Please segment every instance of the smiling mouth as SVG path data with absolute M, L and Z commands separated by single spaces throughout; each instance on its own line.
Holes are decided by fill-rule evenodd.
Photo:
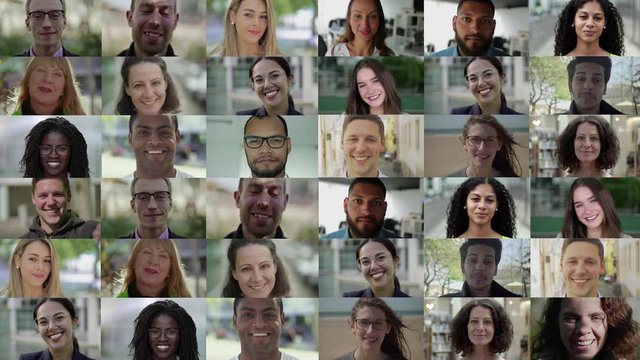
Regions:
M 578 341 L 580 340 L 575 341 L 575 344 L 580 347 L 585 347 L 589 346 L 595 342 L 595 339 L 591 339 L 593 340 L 588 340 Z
M 145 268 L 144 271 L 149 274 L 155 275 L 159 273 L 160 272 L 154 269 L 149 268 Z
M 152 42 L 156 42 L 160 40 L 165 36 L 161 33 L 146 31 L 142 33 L 146 38 Z
M 371 29 L 361 29 L 363 30 L 359 30 L 359 33 L 364 36 L 370 36 L 372 32 Z
M 59 332 L 54 334 L 48 335 L 48 338 L 53 341 L 57 341 L 58 340 L 63 336 L 63 332 Z
M 353 159 L 359 162 L 362 162 L 367 160 L 370 159 L 371 156 L 352 156 L 352 160 Z
M 166 345 L 156 345 L 156 348 L 162 352 L 169 350 L 170 346 Z
M 49 93 L 53 90 L 47 87 L 41 87 L 43 86 L 39 87 L 38 86 L 38 90 L 45 93 Z
M 380 280 L 385 274 L 385 272 L 383 271 L 375 273 L 371 274 L 370 273 L 370 277 L 375 280 Z
M 256 36 L 260 35 L 262 32 L 258 30 L 249 30 L 248 32 L 253 35 Z
M 59 167 L 62 163 L 60 162 L 56 162 L 50 161 L 52 162 L 46 162 L 46 164 L 50 167 L 55 168 Z
M 267 100 L 272 100 L 276 97 L 279 92 L 279 90 L 271 90 L 273 91 L 264 92 L 263 94 Z
M 167 151 L 163 150 L 146 150 L 148 151 L 144 151 L 148 154 L 153 155 L 158 155 L 163 154 Z
M 270 333 L 264 332 L 254 332 L 256 333 L 251 333 L 250 336 L 257 337 L 266 337 L 270 335 Z
M 588 222 L 592 222 L 596 220 L 598 218 L 599 214 L 594 214 L 596 215 L 588 216 L 584 217 L 584 219 Z
M 376 94 L 378 95 L 374 95 L 366 98 L 368 98 L 368 100 L 373 101 L 377 100 L 380 96 L 380 94 Z
M 587 283 L 590 279 L 579 279 L 571 278 L 571 280 L 575 283 L 579 285 L 583 285 Z
M 485 88 L 477 91 L 478 94 L 483 97 L 489 95 L 491 93 L 492 89 L 490 86 L 489 88 Z

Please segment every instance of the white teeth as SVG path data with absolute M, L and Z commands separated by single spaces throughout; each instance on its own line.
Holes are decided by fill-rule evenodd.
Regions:
M 485 89 L 478 91 L 479 94 L 483 96 L 489 94 L 491 92 L 491 88 L 486 88 L 488 89 Z
M 259 214 L 253 214 L 253 216 L 261 219 L 266 219 L 271 217 L 269 215 Z
M 583 284 L 587 282 L 589 280 L 587 279 L 571 279 L 575 282 L 579 284 Z
M 61 165 L 61 162 L 47 162 L 47 164 L 51 167 L 55 168 Z
M 270 97 L 272 97 L 276 95 L 278 91 L 277 90 L 273 90 L 275 91 L 272 91 L 265 93 L 265 96 Z
M 262 284 L 260 285 L 250 285 L 249 287 L 255 290 L 258 290 L 263 288 L 266 284 Z
M 380 96 L 380 94 L 377 95 L 369 97 L 367 98 L 371 101 L 377 100 Z
M 165 351 L 169 349 L 169 346 L 161 345 L 157 345 L 159 346 L 155 346 L 161 351 Z
M 587 346 L 593 343 L 596 340 L 587 340 L 585 341 L 578 341 L 575 343 L 579 346 Z
M 150 150 L 148 151 L 147 152 L 147 153 L 152 154 L 161 154 L 164 152 L 160 150 Z
M 376 280 L 377 280 L 383 277 L 384 273 L 385 272 L 379 272 L 381 273 L 372 274 L 371 277 Z
M 145 32 L 144 35 L 150 37 L 159 37 L 163 35 L 157 33 Z
M 370 157 L 366 156 L 354 156 L 353 158 L 358 161 L 363 161 L 368 159 Z
M 598 216 L 598 214 L 588 217 L 586 217 L 584 218 L 588 221 L 592 221 L 595 220 Z
M 61 338 L 63 334 L 62 333 L 58 333 L 56 334 L 50 335 L 49 338 L 54 341 L 56 341 L 60 339 Z
M 253 333 L 252 336 L 257 337 L 265 337 L 269 335 L 266 333 Z

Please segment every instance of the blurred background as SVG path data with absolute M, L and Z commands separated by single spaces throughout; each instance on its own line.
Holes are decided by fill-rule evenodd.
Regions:
M 104 145 L 102 149 L 103 178 L 114 178 L 123 177 L 136 171 L 136 160 L 132 147 L 128 144 L 129 126 L 129 116 L 102 116 L 102 125 L 105 129 L 102 133 L 102 141 Z M 204 116 L 181 116 L 177 116 L 180 135 L 180 141 L 176 146 L 176 153 L 174 157 L 174 164 L 177 169 L 197 178 L 206 178 L 206 125 Z

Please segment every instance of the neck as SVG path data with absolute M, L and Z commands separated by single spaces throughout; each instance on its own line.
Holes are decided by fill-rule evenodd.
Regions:
M 366 41 L 354 39 L 354 40 L 348 43 L 349 52 L 353 56 L 371 56 L 373 53 L 373 43 L 370 41 Z
M 383 287 L 381 288 L 377 288 L 371 287 L 371 288 L 373 292 L 376 297 L 393 297 L 395 289 L 395 282 L 390 282 Z
M 603 170 L 596 167 L 596 162 L 594 161 L 595 162 L 585 163 L 580 163 L 579 168 L 574 172 L 572 174 L 579 177 L 600 177 L 604 176 L 604 174 Z
M 137 231 L 141 239 L 158 239 L 163 232 L 167 230 L 167 225 L 165 224 L 162 226 L 153 228 L 138 226 Z
M 499 238 L 500 234 L 496 233 L 491 227 L 491 223 L 482 224 L 470 223 L 469 224 L 468 230 L 463 234 L 459 237 L 470 238 Z
M 590 238 L 602 238 L 602 227 L 600 226 L 594 229 L 587 228 L 587 237 Z
M 286 176 L 286 171 L 284 168 L 281 172 L 274 176 L 272 177 L 277 178 L 285 178 Z M 260 178 L 260 176 L 259 176 L 253 172 L 251 172 L 252 178 Z
M 480 109 L 481 107 L 482 114 L 500 114 L 501 105 L 501 100 L 497 98 L 497 101 L 494 101 L 490 103 L 479 103 Z
M 143 51 L 142 50 L 138 45 L 134 43 L 135 55 L 135 56 L 140 57 L 162 56 L 165 56 L 167 51 L 168 46 L 161 51 L 161 52 L 154 54 L 148 54 Z
M 480 289 L 473 289 L 469 288 L 469 291 L 472 297 L 490 297 L 491 295 L 491 293 L 490 288 L 491 290 L 490 284 L 488 287 Z
M 58 103 L 46 104 L 38 102 L 34 99 L 30 97 L 30 105 L 35 114 L 42 115 L 54 115 L 59 105 Z
M 137 168 L 134 173 L 134 178 L 171 178 L 176 177 L 177 171 L 172 164 L 161 168 L 145 168 L 144 164 L 138 163 L 137 161 Z
M 139 293 L 145 296 L 150 297 L 158 297 L 161 293 L 163 289 L 156 286 L 153 286 L 145 284 L 140 282 L 136 282 L 135 286 Z
M 42 46 L 33 44 L 32 46 L 32 50 L 35 56 L 46 56 L 50 57 L 54 55 L 57 50 L 61 47 L 60 43 L 56 43 L 58 44 L 47 46 Z
M 575 49 L 569 53 L 575 56 L 586 56 L 593 55 L 597 56 L 608 55 L 608 52 L 604 50 L 600 47 L 599 42 L 595 42 L 587 43 L 579 41 L 577 44 Z
M 281 358 L 281 354 L 278 348 L 262 351 L 255 351 L 253 352 L 241 350 L 241 352 L 239 356 L 239 360 L 278 360 Z
M 39 298 L 44 297 L 44 292 L 42 287 L 40 286 L 35 287 L 26 285 L 22 282 L 23 296 L 23 297 L 28 298 Z
M 277 226 L 272 233 L 263 236 L 259 236 L 255 235 L 249 231 L 249 230 L 243 223 L 242 226 L 243 238 L 248 239 L 255 239 L 259 238 L 266 239 L 272 239 L 274 238 L 278 228 Z
M 73 352 L 73 342 L 69 342 L 64 348 L 60 349 L 54 348 L 50 348 L 48 349 L 51 354 L 53 360 L 72 360 Z
M 346 177 L 348 178 L 363 177 L 378 177 L 379 173 L 379 169 L 376 167 L 371 169 L 365 173 L 358 173 L 354 171 L 348 169 L 346 173 Z
M 59 223 L 54 226 L 50 226 L 50 225 L 44 222 L 42 218 L 40 218 L 40 225 L 42 229 L 43 230 L 48 234 L 50 234 L 59 229 L 62 225 L 66 223 L 67 219 L 67 215 L 66 210 L 65 212 Z
M 359 347 L 355 352 L 353 357 L 357 360 L 377 360 L 386 358 L 380 349 L 363 349 Z
M 264 105 L 267 112 L 269 116 L 282 115 L 286 115 L 288 111 L 288 98 L 287 96 L 287 101 L 281 103 L 274 106 Z
M 497 358 L 497 356 L 495 353 L 491 352 L 488 346 L 475 346 L 474 345 L 472 353 L 465 359 L 474 360 L 489 360 Z
M 491 167 L 477 167 L 472 164 L 471 164 L 466 168 L 465 173 L 467 177 L 490 177 L 494 176 L 494 169 Z
M 590 108 L 578 108 L 577 103 L 576 106 L 576 110 L 577 110 L 579 114 L 595 114 L 599 113 L 600 109 L 600 103 L 602 102 L 599 102 Z
M 237 48 L 238 50 L 238 56 L 253 56 L 262 55 L 260 49 L 259 43 L 249 44 L 238 42 Z
M 383 115 L 385 114 L 384 109 L 384 105 L 377 107 L 371 107 L 369 108 L 370 114 L 375 115 Z

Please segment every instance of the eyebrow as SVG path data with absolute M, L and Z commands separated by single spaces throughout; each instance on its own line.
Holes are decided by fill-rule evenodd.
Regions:
M 30 253 L 26 255 L 31 256 L 35 256 L 39 257 L 41 255 L 34 253 Z M 51 256 L 49 255 L 46 255 L 42 257 L 46 258 L 51 258 Z
M 473 253 L 468 253 L 467 257 L 471 256 L 475 256 L 479 257 L 480 255 L 481 254 Z M 495 256 L 490 254 L 485 254 L 481 256 L 486 257 L 496 258 L 495 257 Z
M 65 315 L 67 314 L 63 311 L 58 311 L 60 312 L 57 312 L 51 315 L 54 316 L 62 314 Z M 46 320 L 47 318 L 48 317 L 42 316 L 40 317 L 35 321 L 44 320 L 42 319 Z
M 140 124 L 138 124 L 134 127 L 137 129 L 139 128 L 146 129 L 153 129 L 154 127 L 152 126 Z M 171 128 L 172 130 L 172 126 L 168 124 L 165 124 L 155 127 L 156 129 Z
M 470 195 L 474 195 L 477 196 L 482 197 L 482 195 L 478 193 L 474 192 L 471 192 Z M 487 198 L 492 198 L 496 196 L 496 195 L 491 194 L 484 196 Z
M 597 72 L 591 73 L 592 76 L 602 76 L 602 77 L 604 76 L 603 73 Z M 582 74 L 586 75 L 588 73 L 585 71 L 578 71 L 577 73 L 576 71 L 576 75 Z
M 586 199 L 589 200 L 596 199 L 596 200 L 598 199 L 594 196 L 596 195 L 592 196 Z M 574 204 L 581 203 L 583 202 L 581 201 L 574 201 Z

